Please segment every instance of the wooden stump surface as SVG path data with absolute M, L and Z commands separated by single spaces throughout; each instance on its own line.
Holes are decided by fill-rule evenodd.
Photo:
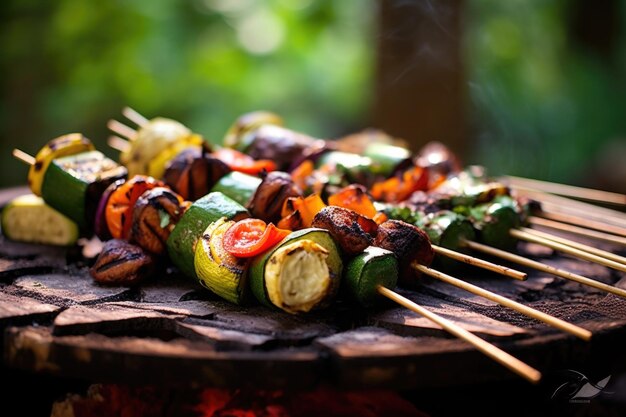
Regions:
M 456 340 L 425 319 L 390 303 L 365 311 L 340 298 L 328 311 L 296 316 L 256 305 L 241 307 L 224 302 L 172 269 L 136 288 L 106 287 L 94 283 L 87 271 L 88 263 L 80 256 L 80 248 L 58 248 L 16 243 L 0 237 L 0 323 L 5 366 L 100 382 L 133 383 L 172 385 L 208 385 L 228 387 L 308 388 L 324 383 L 347 388 L 378 387 L 408 389 L 505 380 L 519 378 L 461 341 Z M 443 283 L 424 279 L 417 290 L 399 290 L 402 294 L 492 342 L 545 373 L 624 354 L 626 336 L 626 300 L 543 273 L 531 272 L 529 280 L 522 282 L 467 267 L 454 273 L 483 287 L 589 329 L 594 333 L 592 342 L 584 342 L 527 317 Z M 519 251 L 550 264 L 626 289 L 625 273 L 559 255 L 535 245 L 520 245 Z M 591 242 L 596 246 L 624 254 L 623 249 Z

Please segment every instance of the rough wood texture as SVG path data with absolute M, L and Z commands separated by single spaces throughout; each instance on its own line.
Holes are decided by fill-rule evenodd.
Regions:
M 517 377 L 462 342 L 452 338 L 431 323 L 402 308 L 386 303 L 367 312 L 341 299 L 329 310 L 310 315 L 295 316 L 256 305 L 241 307 L 224 302 L 173 271 L 164 271 L 162 276 L 138 288 L 106 287 L 95 284 L 88 275 L 86 262 L 77 256 L 78 250 L 25 245 L 3 240 L 0 246 L 0 325 L 3 332 L 4 364 L 8 366 L 95 381 L 173 385 L 200 384 L 278 388 L 311 387 L 324 382 L 350 388 L 367 387 L 405 388 L 436 387 L 483 381 L 500 381 Z M 592 330 L 595 337 L 587 344 L 536 321 L 442 283 L 427 280 L 415 291 L 401 290 L 402 294 L 493 342 L 546 373 L 608 358 L 624 357 L 623 345 L 626 340 L 626 300 L 545 274 L 533 273 L 525 283 L 470 268 L 455 273 L 481 286 Z M 564 257 L 529 244 L 519 249 L 553 265 L 626 287 L 624 275 L 603 267 Z

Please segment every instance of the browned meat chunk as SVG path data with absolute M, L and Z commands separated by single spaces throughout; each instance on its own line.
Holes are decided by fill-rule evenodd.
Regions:
M 313 219 L 312 226 L 328 230 L 333 238 L 347 255 L 354 255 L 359 253 L 372 244 L 373 239 L 377 232 L 378 226 L 374 221 L 351 210 L 336 206 L 327 206 L 318 213 Z

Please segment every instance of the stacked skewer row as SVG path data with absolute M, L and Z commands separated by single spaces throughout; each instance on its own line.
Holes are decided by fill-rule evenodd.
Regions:
M 626 206 L 626 196 L 512 177 L 492 182 L 478 166 L 462 169 L 455 156 L 440 144 L 429 144 L 415 157 L 381 132 L 368 131 L 334 141 L 325 141 L 286 129 L 277 115 L 263 111 L 242 115 L 228 131 L 222 147 L 213 147 L 177 121 L 160 118 L 149 120 L 128 107 L 122 112 L 138 129 L 113 120 L 107 125 L 114 133 L 108 144 L 121 152 L 119 165 L 103 155 L 82 135 L 74 134 L 54 139 L 34 157 L 16 149 L 13 156 L 30 165 L 29 186 L 50 206 L 79 225 L 84 234 L 94 234 L 107 243 L 90 271 L 96 281 L 109 284 L 134 284 L 152 273 L 157 263 L 167 258 L 183 273 L 225 299 L 242 305 L 254 296 L 260 303 L 295 314 L 326 307 L 339 291 L 366 307 L 386 297 L 430 320 L 531 382 L 540 381 L 540 372 L 484 340 L 394 291 L 396 284 L 411 288 L 423 274 L 503 305 L 584 340 L 591 339 L 590 331 L 450 275 L 462 262 L 516 279 L 526 279 L 526 273 L 472 256 L 471 251 L 480 252 L 626 298 L 626 290 L 515 254 L 516 241 L 524 240 L 621 271 L 626 271 L 626 258 L 531 228 L 539 226 L 626 246 L 626 214 L 575 200 L 566 196 Z M 23 236 L 24 222 L 11 222 L 20 215 L 20 205 L 10 205 L 3 216 L 3 233 L 13 237 Z

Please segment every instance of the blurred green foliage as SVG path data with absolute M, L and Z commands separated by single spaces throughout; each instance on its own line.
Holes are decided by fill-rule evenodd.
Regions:
M 575 2 L 580 6 L 585 2 L 527 0 L 504 1 L 483 0 L 466 2 L 467 12 L 465 47 L 469 82 L 470 115 L 472 134 L 477 145 L 472 159 L 489 167 L 491 173 L 509 173 L 564 182 L 599 185 L 597 176 L 604 175 L 604 169 L 622 172 L 618 191 L 626 192 L 626 112 L 626 2 L 615 2 L 618 11 L 608 19 L 599 21 L 595 16 L 576 16 Z M 608 30 L 592 26 L 590 30 L 610 35 L 614 39 L 597 39 L 597 45 L 581 44 L 576 31 L 579 24 L 606 26 L 615 25 L 622 30 L 613 34 Z M 610 42 L 614 43 L 612 49 L 604 51 Z
M 50 138 L 73 131 L 83 132 L 104 150 L 107 136 L 106 121 L 110 118 L 122 119 L 120 112 L 123 106 L 129 105 L 148 117 L 163 116 L 175 118 L 212 141 L 220 141 L 229 125 L 243 112 L 260 109 L 275 111 L 283 116 L 289 127 L 323 137 L 338 135 L 362 126 L 370 98 L 373 68 L 373 2 L 360 0 L 118 0 L 97 1 L 76 0 L 3 0 L 0 9 L 2 20 L 0 28 L 2 91 L 0 114 L 0 186 L 25 183 L 26 169 L 10 158 L 10 148 L 17 146 L 33 154 Z M 115 152 L 107 149 L 106 154 L 115 157 Z
M 148 117 L 165 116 L 177 119 L 212 141 L 220 141 L 226 129 L 239 114 L 263 108 L 283 114 L 289 127 L 322 137 L 333 137 L 365 127 L 373 91 L 377 8 L 375 0 L 49 0 L 5 0 L 0 3 L 0 83 L 2 90 L 0 105 L 0 186 L 25 183 L 26 169 L 11 159 L 10 149 L 17 146 L 33 154 L 49 139 L 73 131 L 82 131 L 113 158 L 117 153 L 106 148 L 106 121 L 111 118 L 121 119 L 121 107 L 129 105 Z M 620 3 L 616 18 L 621 31 L 616 35 L 614 52 L 608 59 L 578 45 L 571 32 L 572 1 L 513 0 L 509 1 L 481 0 L 465 2 L 464 52 L 468 82 L 469 138 L 475 151 L 464 160 L 488 166 L 493 174 L 508 173 L 588 185 L 587 172 L 603 175 L 601 170 L 624 170 L 626 122 L 624 100 L 626 89 L 626 3 Z

